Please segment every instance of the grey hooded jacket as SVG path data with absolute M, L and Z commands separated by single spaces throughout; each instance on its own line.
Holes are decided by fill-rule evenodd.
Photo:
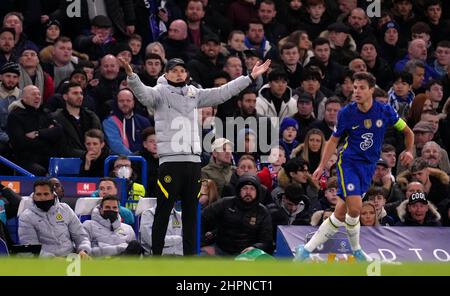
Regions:
M 33 203 L 31 207 L 25 210 L 19 217 L 19 227 L 18 231 L 20 244 L 42 244 L 40 256 L 66 256 L 71 253 L 83 251 L 90 253 L 91 247 L 87 234 L 78 218 L 72 209 L 66 203 L 59 203 L 55 198 L 55 204 L 50 208 L 48 212 L 44 212 Z
M 252 81 L 249 76 L 242 76 L 218 88 L 204 89 L 199 89 L 192 85 L 186 85 L 182 87 L 177 87 L 170 85 L 164 76 L 159 77 L 156 87 L 150 87 L 146 86 L 142 83 L 137 75 L 134 73 L 127 78 L 128 85 L 138 100 L 144 105 L 150 109 L 155 110 L 155 129 L 157 136 L 157 147 L 160 158 L 160 164 L 167 162 L 180 162 L 178 161 L 200 162 L 200 155 L 202 150 L 200 133 L 201 131 L 198 126 L 198 108 L 214 106 L 221 104 L 236 95 L 250 85 Z
M 91 218 L 93 220 L 86 220 L 83 225 L 89 237 L 92 247 L 92 256 L 112 256 L 121 254 L 128 247 L 128 243 L 136 239 L 135 234 L 131 226 L 120 222 L 120 217 L 111 224 L 110 220 L 104 219 L 100 214 L 98 206 L 92 211 Z
M 182 223 L 181 211 L 180 213 L 174 209 L 172 209 L 169 219 L 165 240 L 163 252 L 164 255 L 183 255 Z M 151 254 L 152 240 L 152 226 L 154 221 L 155 211 L 155 207 L 150 208 L 143 212 L 141 219 L 140 230 L 140 235 L 142 247 L 145 249 L 146 254 Z

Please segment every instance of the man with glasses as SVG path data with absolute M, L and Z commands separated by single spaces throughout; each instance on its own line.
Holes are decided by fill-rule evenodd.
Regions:
M 130 161 L 127 156 L 120 155 L 114 163 L 114 167 L 113 172 L 114 176 L 118 178 L 125 178 L 127 183 L 127 187 L 128 197 L 126 205 L 126 209 L 127 208 L 134 211 L 137 206 L 137 202 L 140 198 L 145 196 L 146 191 L 143 185 L 136 182 L 137 176 L 134 172 Z

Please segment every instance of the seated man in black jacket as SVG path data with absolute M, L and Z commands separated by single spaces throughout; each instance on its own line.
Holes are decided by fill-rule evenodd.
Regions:
M 207 207 L 202 211 L 202 217 L 203 237 L 211 239 L 211 232 L 216 232 L 215 244 L 203 248 L 204 252 L 210 255 L 214 255 L 235 256 L 257 248 L 269 253 L 272 252 L 272 224 L 270 214 L 266 207 L 259 203 L 259 190 L 260 184 L 256 176 L 244 175 L 240 178 L 236 189 L 237 195 L 233 197 L 229 197 L 223 198 Z
M 58 156 L 59 152 L 59 142 L 63 133 L 61 128 L 43 109 L 41 105 L 42 99 L 39 88 L 33 85 L 27 85 L 22 92 L 22 97 L 20 101 L 16 101 L 10 105 L 10 112 L 8 116 L 6 129 L 9 137 L 12 148 L 18 164 L 27 170 L 36 175 L 42 176 L 46 175 L 50 157 Z

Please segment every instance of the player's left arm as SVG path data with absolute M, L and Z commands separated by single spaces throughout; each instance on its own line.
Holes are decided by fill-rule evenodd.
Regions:
M 411 130 L 403 119 L 399 118 L 393 127 L 397 130 L 403 132 L 405 139 L 405 150 L 401 153 L 399 158 L 402 165 L 407 166 L 411 165 L 410 164 L 413 160 L 413 152 L 414 138 L 414 134 L 412 130 Z

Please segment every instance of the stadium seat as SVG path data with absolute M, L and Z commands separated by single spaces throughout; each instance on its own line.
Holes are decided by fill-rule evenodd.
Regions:
M 79 218 L 82 223 L 86 220 L 90 220 L 92 211 L 100 202 L 103 198 L 84 197 L 86 198 L 79 198 L 76 203 L 75 208 L 75 213 Z
M 7 246 L 6 242 L 2 239 L 0 237 L 0 256 L 5 255 L 9 255 L 8 247 Z
M 156 207 L 157 202 L 157 198 L 141 198 L 138 202 L 135 213 L 135 220 L 134 227 L 133 227 L 137 238 L 139 237 L 140 219 L 143 212 L 148 209 L 154 207 Z
M 51 177 L 66 176 L 78 176 L 79 174 L 82 161 L 80 158 L 55 158 L 51 157 L 49 163 L 49 173 Z

